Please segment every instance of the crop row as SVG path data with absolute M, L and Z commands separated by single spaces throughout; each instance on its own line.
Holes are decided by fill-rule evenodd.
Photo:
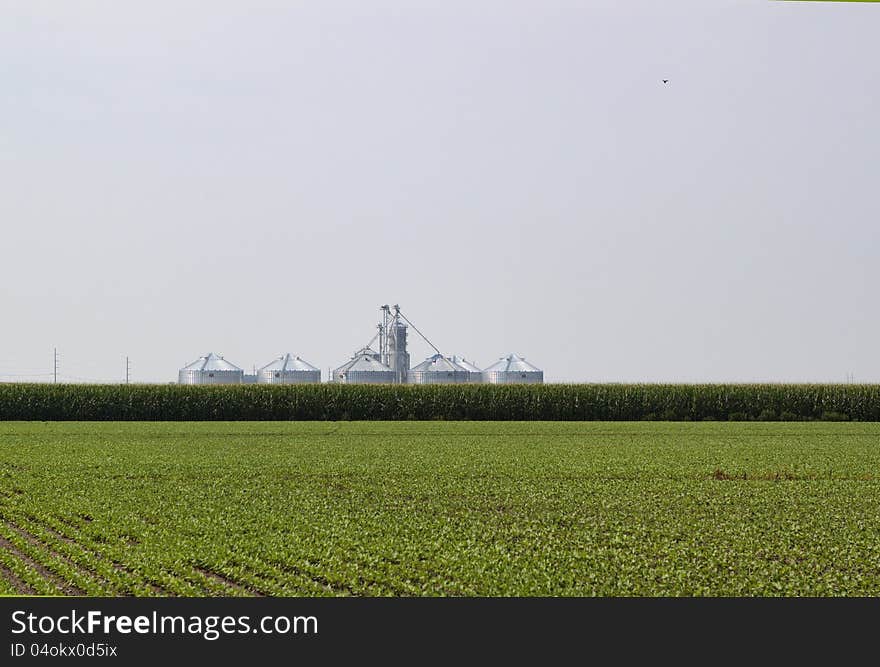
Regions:
M 0 592 L 162 596 L 241 595 L 291 596 L 656 595 L 880 595 L 880 513 L 878 424 L 780 423 L 462 423 L 436 422 L 256 423 L 202 423 L 16 422 L 0 428 Z
M 838 421 L 880 421 L 880 385 L 786 384 L 714 384 L 692 385 L 623 384 L 415 386 L 337 385 L 235 386 L 0 384 L 0 420 L 69 421 L 249 421 L 450 420 L 630 421 L 635 420 L 682 421 L 790 421 L 813 420 Z

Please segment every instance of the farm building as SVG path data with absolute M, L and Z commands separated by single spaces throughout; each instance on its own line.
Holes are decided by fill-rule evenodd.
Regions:
M 257 382 L 263 384 L 290 384 L 319 383 L 321 379 L 321 373 L 319 369 L 305 361 L 301 357 L 292 355 L 289 353 L 274 360 L 268 364 L 260 368 L 257 374 Z
M 477 367 L 476 365 L 462 357 L 457 356 L 453 356 L 452 361 L 464 369 L 468 371 L 469 375 L 468 383 L 482 383 L 483 380 L 482 375 L 482 370 Z
M 349 361 L 332 371 L 328 368 L 328 382 L 354 384 L 444 384 L 507 383 L 543 383 L 543 371 L 515 354 L 511 354 L 484 370 L 462 357 L 446 355 L 425 336 L 403 313 L 398 305 L 382 305 L 380 309 L 380 320 L 376 326 L 371 340 L 354 354 Z M 254 365 L 252 374 L 245 374 L 243 370 L 212 352 L 179 370 L 178 383 L 191 385 L 242 384 L 294 384 L 321 383 L 321 370 L 298 356 L 289 353 L 276 358 L 258 369 Z M 410 368 L 409 331 L 414 331 L 435 353 L 415 366 Z
M 407 372 L 407 384 L 445 384 L 468 383 L 470 379 L 470 372 L 449 358 L 436 353 Z
M 183 367 L 179 372 L 178 383 L 190 385 L 203 385 L 242 384 L 244 380 L 244 373 L 242 369 L 227 361 L 222 356 L 210 353 Z
M 525 359 L 514 354 L 510 354 L 483 370 L 483 381 L 492 384 L 543 384 L 543 371 L 529 363 Z
M 351 360 L 333 371 L 333 381 L 348 384 L 373 384 L 394 383 L 397 376 L 396 372 L 379 360 L 379 354 L 369 347 L 365 347 L 355 353 Z

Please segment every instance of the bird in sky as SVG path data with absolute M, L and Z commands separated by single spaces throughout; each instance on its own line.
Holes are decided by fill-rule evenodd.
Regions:
M 664 84 L 668 84 L 669 80 L 667 79 L 662 79 L 662 81 Z

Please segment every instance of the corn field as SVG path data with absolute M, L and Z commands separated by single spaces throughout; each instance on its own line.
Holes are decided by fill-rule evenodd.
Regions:
M 43 421 L 262 421 L 430 420 L 659 421 L 880 421 L 880 385 L 818 384 L 714 384 L 692 385 L 623 384 L 411 386 L 391 385 L 182 386 L 172 385 L 144 385 L 0 384 L 0 420 Z

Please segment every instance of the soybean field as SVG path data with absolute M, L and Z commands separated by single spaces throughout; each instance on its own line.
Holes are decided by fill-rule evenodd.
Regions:
M 0 593 L 9 595 L 194 596 L 702 596 L 880 596 L 880 424 L 843 422 L 185 422 L 106 422 L 0 422 Z

